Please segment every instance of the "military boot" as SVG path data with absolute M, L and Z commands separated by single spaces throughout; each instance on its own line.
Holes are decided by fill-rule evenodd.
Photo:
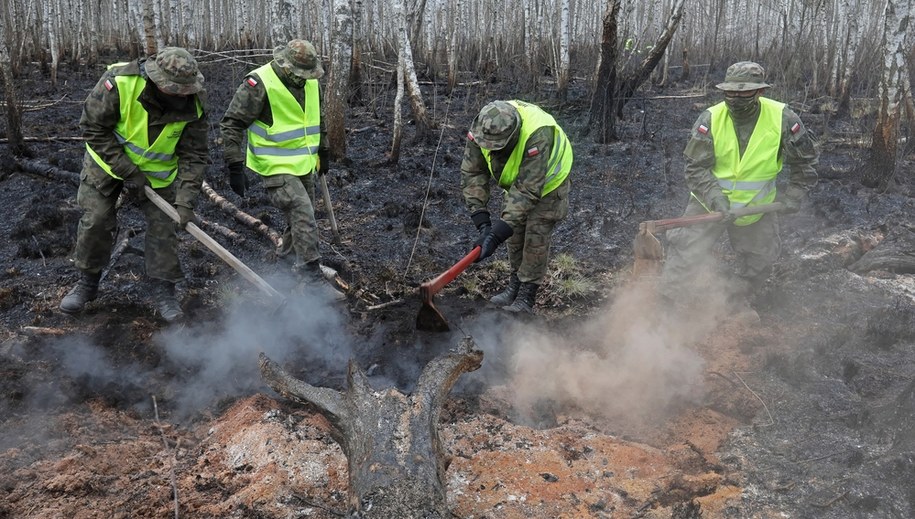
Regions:
M 509 305 L 513 303 L 518 293 L 521 283 L 516 272 L 512 272 L 507 286 L 504 290 L 490 298 L 491 303 L 500 307 Z
M 175 283 L 163 280 L 154 280 L 153 285 L 153 294 L 157 310 L 161 316 L 166 322 L 171 323 L 175 322 L 183 318 L 184 314 L 176 297 L 175 292 Z
M 81 277 L 77 284 L 72 288 L 62 300 L 59 307 L 62 312 L 69 314 L 73 314 L 81 312 L 89 301 L 96 299 L 98 292 L 98 287 L 101 276 L 101 273 L 92 273 L 82 272 Z
M 334 301 L 346 301 L 346 295 L 334 287 L 331 281 L 326 278 L 321 269 L 320 262 L 316 260 L 294 267 L 294 271 L 298 272 L 303 282 L 313 287 L 326 297 Z
M 539 285 L 534 283 L 521 282 L 516 297 L 511 305 L 505 306 L 502 309 L 506 311 L 517 313 L 533 313 L 533 310 Z

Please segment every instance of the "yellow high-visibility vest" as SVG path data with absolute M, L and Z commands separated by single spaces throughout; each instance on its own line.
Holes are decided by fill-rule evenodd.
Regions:
M 247 133 L 248 145 L 246 155 L 246 163 L 248 168 L 264 176 L 279 174 L 305 175 L 313 172 L 316 166 L 318 149 L 320 144 L 320 106 L 317 80 L 307 80 L 304 87 L 306 103 L 304 111 L 297 99 L 290 93 L 272 68 L 269 63 L 251 72 L 260 77 L 266 89 L 273 117 L 273 124 L 269 126 L 256 119 L 249 127 Z
M 517 177 L 522 159 L 527 152 L 526 143 L 529 137 L 537 130 L 547 125 L 554 129 L 554 140 L 546 172 L 547 179 L 541 194 L 541 198 L 556 189 L 569 175 L 573 161 L 573 154 L 572 147 L 565 133 L 552 116 L 536 106 L 522 101 L 507 101 L 517 109 L 521 117 L 521 126 L 518 140 L 499 177 L 496 177 L 492 166 L 491 151 L 480 148 L 491 174 L 502 189 L 508 190 Z

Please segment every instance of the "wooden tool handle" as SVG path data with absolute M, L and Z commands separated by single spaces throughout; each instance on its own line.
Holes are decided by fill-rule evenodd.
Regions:
M 721 212 L 712 212 L 704 214 L 644 222 L 654 231 L 662 231 L 697 224 L 714 222 L 722 219 L 723 215 Z M 738 217 L 757 214 L 776 212 L 783 209 L 784 205 L 779 202 L 731 209 L 731 213 Z
M 331 228 L 335 244 L 340 242 L 339 228 L 335 216 L 325 174 L 319 176 L 325 206 L 331 226 Z
M 186 227 L 187 232 L 197 239 L 245 278 L 253 283 L 266 294 L 278 300 L 285 300 L 284 296 L 272 287 L 256 273 L 191 221 Z M 146 197 L 177 223 L 181 220 L 176 210 L 149 186 L 144 186 Z
M 481 247 L 476 245 L 469 253 L 453 266 L 435 278 L 421 285 L 421 291 L 424 297 L 428 296 L 430 298 L 440 291 L 446 285 L 452 281 L 472 263 L 478 258 L 481 252 Z

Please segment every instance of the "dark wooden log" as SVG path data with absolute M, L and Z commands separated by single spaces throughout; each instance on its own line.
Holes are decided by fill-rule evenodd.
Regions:
M 378 391 L 371 387 L 365 374 L 352 360 L 349 365 L 347 389 L 343 392 L 312 386 L 293 377 L 261 352 L 260 365 L 262 376 L 271 387 L 282 395 L 314 409 L 326 418 L 331 426 L 330 435 L 341 447 L 348 460 L 349 482 L 347 515 L 363 518 L 450 518 L 451 514 L 447 506 L 445 474 L 448 463 L 437 428 L 442 408 L 454 384 L 461 374 L 478 369 L 483 357 L 471 338 L 466 337 L 455 352 L 441 355 L 425 366 L 413 394 L 405 395 L 394 388 Z
M 16 158 L 15 163 L 16 167 L 21 170 L 28 173 L 38 175 L 53 180 L 61 180 L 72 184 L 78 186 L 80 181 L 79 173 L 73 172 L 55 167 L 46 162 L 38 160 L 32 160 L 20 158 Z
M 869 251 L 847 268 L 853 272 L 861 274 L 877 270 L 888 271 L 903 274 L 915 273 L 915 227 L 907 226 L 899 226 L 888 231 L 887 237 L 874 248 Z

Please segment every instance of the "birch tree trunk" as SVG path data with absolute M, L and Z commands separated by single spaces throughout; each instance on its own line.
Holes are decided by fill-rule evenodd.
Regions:
M 397 77 L 397 84 L 394 105 L 394 117 L 392 143 L 389 160 L 393 164 L 399 163 L 400 150 L 402 142 L 403 129 L 402 104 L 403 104 L 405 75 L 404 70 L 404 60 L 403 53 L 399 53 L 397 68 L 395 73 Z
M 28 151 L 21 130 L 21 113 L 19 109 L 12 69 L 10 65 L 10 53 L 8 47 L 6 16 L 0 22 L 0 85 L 3 89 L 9 144 L 10 151 L 16 156 L 27 155 Z M 5 15 L 9 12 L 8 0 L 0 0 L 0 12 Z
M 152 56 L 158 52 L 156 33 L 156 27 L 153 13 L 154 9 L 152 4 L 154 0 L 144 0 L 143 5 L 142 17 L 145 39 L 144 49 L 147 56 Z
M 57 18 L 56 8 L 57 4 L 54 0 L 51 0 L 44 3 L 44 9 L 45 27 L 48 37 L 48 43 L 50 50 L 51 57 L 50 76 L 52 86 L 57 87 L 57 74 L 59 62 L 59 49 L 57 31 L 55 25 L 55 21 Z
M 395 0 L 394 5 L 397 26 L 399 55 L 398 63 L 402 63 L 403 87 L 410 101 L 414 119 L 415 131 L 414 138 L 418 141 L 422 141 L 428 138 L 431 126 L 421 93 L 416 75 L 411 46 L 408 34 L 404 4 L 402 0 Z
M 348 0 L 337 0 L 334 11 L 333 43 L 331 49 L 331 64 L 327 80 L 326 95 L 324 100 L 325 118 L 329 147 L 333 158 L 338 160 L 346 156 L 345 112 L 350 74 L 350 67 L 352 52 L 352 13 Z M 322 165 L 323 169 L 330 165 Z
M 448 65 L 448 92 L 451 93 L 457 84 L 458 72 L 458 26 L 463 25 L 462 8 L 462 4 L 461 0 L 455 0 L 451 10 L 450 36 L 447 53 Z
M 887 0 L 884 12 L 883 57 L 883 74 L 881 78 L 879 92 L 879 109 L 870 152 L 870 160 L 863 173 L 862 183 L 868 187 L 887 188 L 896 172 L 896 158 L 901 102 L 905 93 L 902 89 L 903 83 L 902 76 L 908 74 L 906 63 L 906 40 L 908 26 L 911 21 L 912 0 Z
M 853 68 L 856 62 L 857 53 L 863 33 L 863 24 L 858 20 L 859 12 L 859 0 L 842 0 L 843 5 L 845 6 L 844 11 L 847 17 L 848 23 L 848 39 L 844 61 L 844 65 L 838 84 L 838 97 L 839 101 L 838 114 L 848 114 L 850 107 L 850 101 L 849 82 L 854 72 Z
M 362 0 L 352 0 L 351 6 L 352 16 L 352 35 L 353 33 L 351 60 L 350 65 L 349 88 L 350 96 L 348 100 L 348 104 L 357 102 L 362 103 L 364 95 L 362 76 L 363 63 L 362 62 L 362 50 L 365 44 L 365 25 L 362 20 L 363 14 L 363 5 Z
M 560 10 L 559 43 L 557 86 L 557 97 L 560 99 L 565 99 L 567 94 L 570 78 L 570 33 L 569 0 L 561 0 Z

